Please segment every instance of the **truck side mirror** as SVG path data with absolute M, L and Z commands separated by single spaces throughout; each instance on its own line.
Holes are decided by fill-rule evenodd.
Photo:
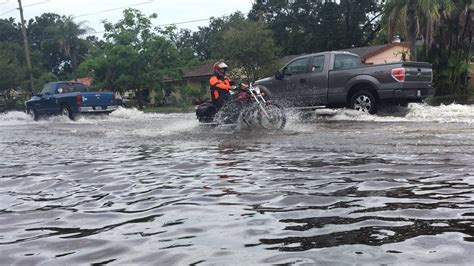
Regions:
M 282 80 L 284 77 L 284 72 L 281 70 L 279 70 L 275 72 L 275 79 L 280 80 Z

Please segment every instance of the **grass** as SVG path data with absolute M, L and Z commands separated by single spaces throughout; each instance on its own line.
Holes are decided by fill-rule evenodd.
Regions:
M 194 106 L 186 106 L 182 107 L 176 106 L 162 106 L 158 107 L 148 107 L 143 109 L 142 111 L 146 113 L 184 113 L 193 112 L 194 110 Z

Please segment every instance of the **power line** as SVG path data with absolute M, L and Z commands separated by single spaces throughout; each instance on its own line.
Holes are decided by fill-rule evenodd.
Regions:
M 174 23 L 156 24 L 152 26 L 159 27 L 187 24 L 199 22 L 209 21 L 216 18 L 228 17 L 231 15 L 224 15 L 219 17 L 213 16 L 208 18 L 176 22 Z M 148 0 L 150 1 L 143 2 L 128 6 L 114 8 L 106 10 L 103 10 L 91 13 L 78 15 L 72 17 L 81 17 L 86 16 L 113 11 L 134 6 L 147 4 L 156 1 L 154 0 Z M 107 31 L 94 31 L 90 32 L 86 32 L 80 36 L 91 35 L 104 33 Z M 357 14 L 366 13 L 365 11 L 361 10 L 353 10 L 345 13 Z M 53 36 L 49 35 L 50 36 L 35 36 L 39 39 L 45 37 L 43 40 L 53 39 Z M 306 4 L 293 4 L 286 8 L 292 8 L 302 6 Z M 325 14 L 338 14 L 341 12 L 335 11 L 333 12 L 325 12 Z M 0 20 L 0 23 L 9 24 Z M 244 16 L 250 13 L 242 13 Z M 42 3 L 43 2 L 32 4 L 33 5 Z M 47 3 L 52 0 L 46 0 Z
M 16 8 L 12 8 L 14 9 L 11 9 L 8 11 L 0 14 L 0 16 L 2 16 L 14 11 L 18 9 Z
M 156 0 L 149 0 L 147 1 L 131 5 L 125 6 L 109 9 L 99 11 L 95 12 L 77 15 L 76 15 L 71 16 L 75 18 L 79 17 L 83 17 L 98 14 L 105 13 L 117 10 L 119 10 L 136 6 L 138 6 L 151 3 L 155 1 Z M 52 0 L 44 0 L 46 1 L 31 4 L 23 6 L 23 8 L 33 6 L 42 4 L 50 2 Z M 10 10 L 1 14 L 0 15 L 1 16 L 5 15 L 14 11 L 18 9 L 16 8 L 14 8 Z M 1 4 L 4 4 L 6 3 L 10 0 L 5 0 L 7 1 Z
M 88 16 L 112 11 L 119 10 L 132 7 L 151 3 L 155 1 L 156 0 L 149 0 L 147 1 L 131 5 L 114 8 L 90 13 L 77 15 L 73 15 L 74 18 Z M 52 1 L 50 0 L 44 0 L 46 1 L 31 4 L 23 6 L 23 7 L 27 7 L 46 3 Z M 105 31 L 93 31 L 95 32 L 90 32 L 82 34 L 80 35 L 94 34 L 105 33 Z M 0 15 L 1 16 L 2 16 L 18 9 L 19 8 L 14 8 L 10 10 L 1 14 Z M 9 25 L 9 23 L 4 22 L 0 20 L 0 23 Z M 4 4 L 8 2 L 10 0 L 5 0 Z M 46 36 L 49 37 L 51 36 Z
M 187 24 L 191 23 L 209 21 L 212 19 L 217 18 L 227 17 L 230 15 L 223 15 L 225 16 L 215 17 L 211 17 L 203 19 L 192 20 L 188 21 L 183 21 L 174 23 L 158 24 L 152 25 L 155 27 L 162 27 L 176 25 Z M 80 36 L 89 35 L 93 35 L 97 34 L 106 33 L 106 31 L 91 31 L 80 35 Z M 37 36 L 35 37 L 39 39 L 41 38 L 44 40 L 54 39 L 53 36 L 49 35 L 45 35 L 43 36 Z M 348 13 L 355 14 L 359 14 L 366 13 L 363 11 L 355 11 L 355 10 Z M 324 14 L 339 14 L 339 12 L 327 12 Z M 249 13 L 242 13 L 242 15 L 246 15 Z M 8 23 L 3 22 L 7 25 Z
M 29 7 L 42 4 L 50 2 L 52 0 L 44 0 L 46 1 L 31 4 L 23 6 L 23 8 L 28 7 Z
M 28 7 L 29 7 L 42 4 L 50 2 L 52 0 L 46 0 L 42 2 L 39 2 L 23 6 L 23 8 Z M 0 14 L 0 16 L 2 16 L 12 12 L 16 10 L 18 10 L 18 8 L 12 8 L 14 9 L 10 9 L 10 10 Z M 6 2 L 4 2 L 0 4 L 5 4 L 9 1 L 4 1 Z
M 97 14 L 104 13 L 112 11 L 119 10 L 126 8 L 128 8 L 141 5 L 148 4 L 153 2 L 156 0 L 150 0 L 148 1 L 139 3 L 132 5 L 119 7 L 110 9 L 104 10 L 99 11 L 85 14 L 78 15 L 74 15 L 71 17 L 76 17 L 74 18 L 88 16 Z
M 173 23 L 163 24 L 157 25 L 153 25 L 156 27 L 160 27 L 176 25 L 186 24 L 198 22 L 210 21 L 212 19 L 216 17 L 208 17 L 210 18 L 194 20 L 189 21 L 185 21 Z M 217 17 L 219 18 L 224 17 L 229 17 L 225 15 L 224 16 Z M 242 15 L 248 15 L 248 13 L 242 13 Z

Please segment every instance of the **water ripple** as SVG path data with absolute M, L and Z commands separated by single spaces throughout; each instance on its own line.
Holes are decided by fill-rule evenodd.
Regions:
M 468 114 L 455 118 L 451 115 L 438 116 L 436 112 L 460 113 L 467 109 L 456 105 L 431 108 L 415 105 L 410 110 L 428 119 L 421 121 L 412 115 L 368 117 L 343 110 L 314 121 L 302 121 L 291 117 L 288 129 L 281 132 L 257 132 L 199 128 L 192 114 L 148 115 L 135 110 L 123 110 L 109 117 L 83 118 L 76 123 L 61 119 L 50 119 L 34 122 L 19 114 L 0 115 L 0 224 L 0 261 L 4 264 L 177 264 L 306 264 L 425 264 L 429 263 L 468 264 L 474 259 L 474 163 L 474 127 Z

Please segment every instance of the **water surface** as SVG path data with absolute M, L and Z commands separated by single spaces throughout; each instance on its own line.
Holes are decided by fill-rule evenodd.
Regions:
M 127 264 L 294 264 L 314 263 L 338 265 L 360 263 L 469 263 L 473 261 L 474 239 L 474 107 L 458 105 L 434 107 L 416 104 L 395 113 L 370 116 L 347 110 L 324 110 L 303 116 L 291 113 L 288 127 L 280 133 L 220 128 L 212 129 L 200 127 L 192 114 L 147 114 L 134 110 L 118 110 L 108 117 L 87 117 L 72 123 L 61 116 L 35 122 L 22 113 L 14 112 L 0 115 L 0 263 L 21 265 L 38 264 L 90 264 L 94 263 Z

